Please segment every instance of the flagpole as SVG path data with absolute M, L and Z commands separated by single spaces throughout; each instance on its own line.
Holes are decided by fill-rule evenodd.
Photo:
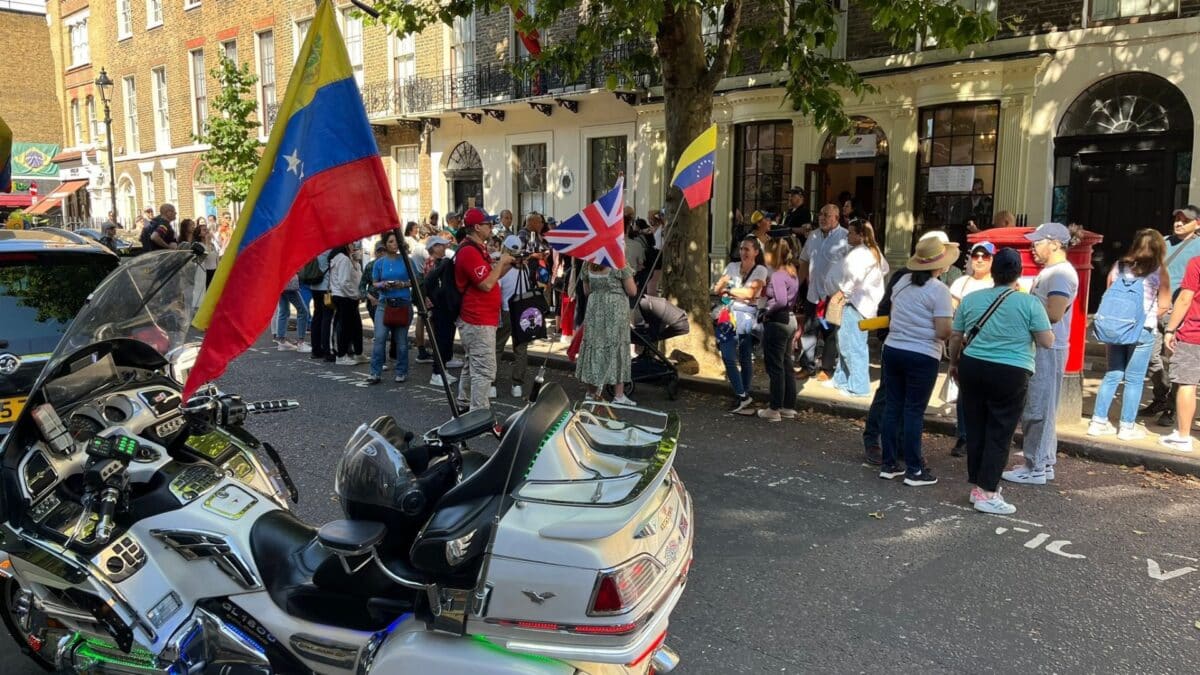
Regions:
M 653 274 L 653 270 L 658 263 L 658 260 L 662 258 L 663 252 L 668 242 L 668 238 L 676 223 L 683 204 L 681 203 L 676 206 L 670 222 L 664 226 L 663 241 L 663 248 L 656 248 L 656 254 L 654 260 L 650 263 L 651 275 Z M 650 277 L 646 277 L 646 283 L 641 284 L 631 306 L 633 308 L 637 308 L 641 300 L 645 295 Z
M 410 249 L 402 230 L 396 229 L 402 258 L 412 285 L 411 292 L 417 315 L 424 323 L 428 340 L 432 345 L 432 350 L 435 364 L 442 374 L 442 385 L 452 416 L 456 418 L 460 416 L 454 393 L 451 391 L 449 374 L 445 366 L 445 362 L 439 348 L 429 313 L 426 307 L 423 284 L 419 282 L 415 269 L 410 257 Z

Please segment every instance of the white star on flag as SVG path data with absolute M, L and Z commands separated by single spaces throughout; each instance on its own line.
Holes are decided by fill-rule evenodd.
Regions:
M 294 148 L 291 155 L 284 155 L 284 159 L 287 161 L 288 165 L 287 171 L 294 173 L 298 176 L 302 176 L 302 169 L 300 168 L 301 162 L 298 156 L 298 150 Z

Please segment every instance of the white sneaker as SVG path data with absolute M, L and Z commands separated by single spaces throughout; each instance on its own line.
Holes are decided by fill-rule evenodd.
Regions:
M 980 499 L 974 502 L 974 508 L 978 511 L 989 514 L 1002 515 L 1010 515 L 1016 512 L 1016 507 L 1006 502 L 998 490 L 993 497 L 989 499 Z
M 286 341 L 278 341 L 277 339 L 276 343 L 278 351 L 293 351 L 297 348 L 290 343 Z
M 514 385 L 511 389 L 511 396 L 518 399 L 523 398 L 523 389 L 521 385 Z
M 433 374 L 430 379 L 429 384 L 433 386 L 441 387 L 447 384 L 453 385 L 457 382 L 457 378 L 455 376 L 447 374 L 445 377 L 449 380 L 447 382 L 443 380 L 443 375 L 437 374 Z
M 798 416 L 798 412 L 794 409 L 780 409 L 780 416 L 784 419 L 796 419 Z
M 1054 466 L 1048 466 L 1045 470 L 1046 481 L 1051 481 L 1055 480 L 1055 470 Z
M 1117 435 L 1118 439 L 1126 441 L 1134 441 L 1146 438 L 1147 434 L 1146 430 L 1142 426 L 1135 423 L 1121 423 L 1119 431 Z
M 1177 431 L 1173 431 L 1168 435 L 1164 436 L 1159 439 L 1159 444 L 1173 450 L 1183 452 L 1191 452 L 1193 440 L 1190 435 L 1184 436 L 1180 436 Z
M 444 363 L 446 368 L 461 368 L 465 365 L 463 361 L 456 357 Z
M 498 397 L 497 396 L 497 390 L 495 386 L 493 386 L 489 388 L 489 398 L 493 399 Z
M 354 358 L 357 364 L 367 364 L 370 362 L 370 358 L 362 354 L 354 355 Z
M 773 410 L 769 408 L 762 408 L 757 411 L 757 416 L 760 418 L 765 419 L 769 422 L 778 422 L 782 420 L 781 412 L 777 410 Z
M 636 402 L 624 395 L 613 398 L 611 402 L 614 404 L 633 407 L 636 407 Z
M 300 353 L 311 353 L 313 348 L 307 343 L 302 342 L 295 346 L 295 350 Z
M 1002 473 L 1002 479 L 1011 482 L 1023 484 L 1038 485 L 1045 485 L 1047 481 L 1046 475 L 1044 471 L 1035 471 L 1023 465 L 1011 469 Z
M 353 366 L 358 365 L 357 361 L 354 357 L 350 356 L 345 356 L 341 357 L 337 357 L 334 364 L 341 366 Z
M 1099 419 L 1093 418 L 1090 423 L 1086 435 L 1094 437 L 1113 435 L 1117 433 L 1117 429 L 1106 419 Z
M 837 389 L 838 386 L 833 378 L 820 382 L 820 387 L 828 389 Z

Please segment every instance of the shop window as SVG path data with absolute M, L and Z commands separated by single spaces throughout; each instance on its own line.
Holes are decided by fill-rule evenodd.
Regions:
M 774 121 L 739 125 L 736 132 L 734 198 L 735 208 L 740 210 L 743 220 L 748 220 L 753 211 L 760 210 L 780 213 L 786 202 L 786 191 L 792 183 L 793 126 L 791 121 Z
M 944 229 L 953 241 L 965 242 L 968 224 L 972 221 L 982 229 L 990 226 L 994 209 L 993 198 L 998 141 L 999 104 L 993 102 L 958 104 L 921 109 L 918 131 L 918 177 L 914 199 L 917 234 L 930 230 Z
M 616 182 L 617 175 L 625 171 L 627 156 L 627 145 L 626 136 L 601 137 L 589 139 L 589 181 L 588 185 L 591 201 L 595 201 L 612 189 Z

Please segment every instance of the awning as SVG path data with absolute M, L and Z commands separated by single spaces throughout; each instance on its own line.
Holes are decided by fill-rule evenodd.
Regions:
M 79 181 L 68 181 L 60 185 L 49 195 L 44 199 L 26 211 L 26 215 L 43 215 L 60 206 L 63 200 L 67 198 L 79 190 L 85 188 L 89 182 L 85 180 Z
M 15 207 L 24 208 L 29 206 L 32 202 L 32 197 L 27 194 L 0 194 L 0 207 Z

